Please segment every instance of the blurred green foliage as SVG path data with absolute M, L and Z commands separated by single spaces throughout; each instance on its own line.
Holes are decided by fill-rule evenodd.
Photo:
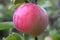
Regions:
M 14 33 L 10 34 L 7 38 L 6 36 L 6 40 L 22 40 L 20 36 L 18 35 L 20 34 Z
M 14 27 L 12 22 L 0 22 L 0 30 L 2 30 L 9 29 Z
M 41 38 L 41 36 L 40 35 L 38 40 L 42 39 L 42 40 L 44 40 L 44 39 L 46 36 L 51 36 L 53 38 L 53 40 L 60 40 L 60 0 L 40 0 L 38 1 L 38 5 L 42 6 L 44 8 L 46 9 L 49 16 L 49 23 L 46 29 L 46 33 L 44 33 L 42 35 L 43 38 Z M 10 17 L 12 19 L 15 8 L 22 4 L 22 3 L 26 3 L 24 2 L 25 0 L 2 0 L 0 1 L 0 30 L 10 29 L 10 28 L 14 28 L 13 23 L 12 23 L 12 20 L 10 21 Z M 10 35 L 7 37 L 7 40 L 11 40 L 11 39 L 14 40 L 14 39 L 17 40 L 17 39 L 19 40 L 19 37 L 15 37 L 15 34 L 11 34 L 11 36 Z M 30 40 L 32 40 L 33 39 L 34 40 L 35 39 L 30 37 Z M 11 38 L 11 39 L 8 38 Z M 10 8 L 12 8 L 10 9 Z M 13 39 L 12 38 L 13 37 Z M 16 39 L 15 38 L 16 38 Z

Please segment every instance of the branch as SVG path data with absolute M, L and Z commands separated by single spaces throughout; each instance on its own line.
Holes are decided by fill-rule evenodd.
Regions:
M 36 38 L 35 36 L 35 40 L 38 40 L 37 36 Z
M 25 0 L 26 3 L 33 3 L 37 4 L 38 0 Z

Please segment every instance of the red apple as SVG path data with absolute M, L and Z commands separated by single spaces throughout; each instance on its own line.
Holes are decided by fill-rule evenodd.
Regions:
M 14 13 L 13 18 L 13 22 L 15 26 L 15 28 L 19 31 L 26 33 L 31 35 L 36 36 L 42 33 L 47 26 L 48 22 L 48 16 L 46 11 L 44 11 L 46 10 L 42 8 L 42 7 L 32 3 L 25 3 L 27 4 L 22 4 L 22 5 L 18 7 Z

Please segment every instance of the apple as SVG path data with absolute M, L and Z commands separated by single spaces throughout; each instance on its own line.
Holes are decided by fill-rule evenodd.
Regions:
M 25 33 L 28 34 L 35 36 L 37 36 L 42 33 L 47 26 L 49 20 L 48 15 L 45 9 L 38 5 L 31 3 L 26 3 L 24 4 L 23 4 L 17 8 L 13 15 L 13 22 L 15 26 L 15 27 L 17 30 Z

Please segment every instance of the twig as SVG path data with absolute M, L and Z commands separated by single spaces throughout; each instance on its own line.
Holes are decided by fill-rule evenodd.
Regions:
M 36 38 L 35 36 L 35 40 L 38 40 L 37 36 Z

